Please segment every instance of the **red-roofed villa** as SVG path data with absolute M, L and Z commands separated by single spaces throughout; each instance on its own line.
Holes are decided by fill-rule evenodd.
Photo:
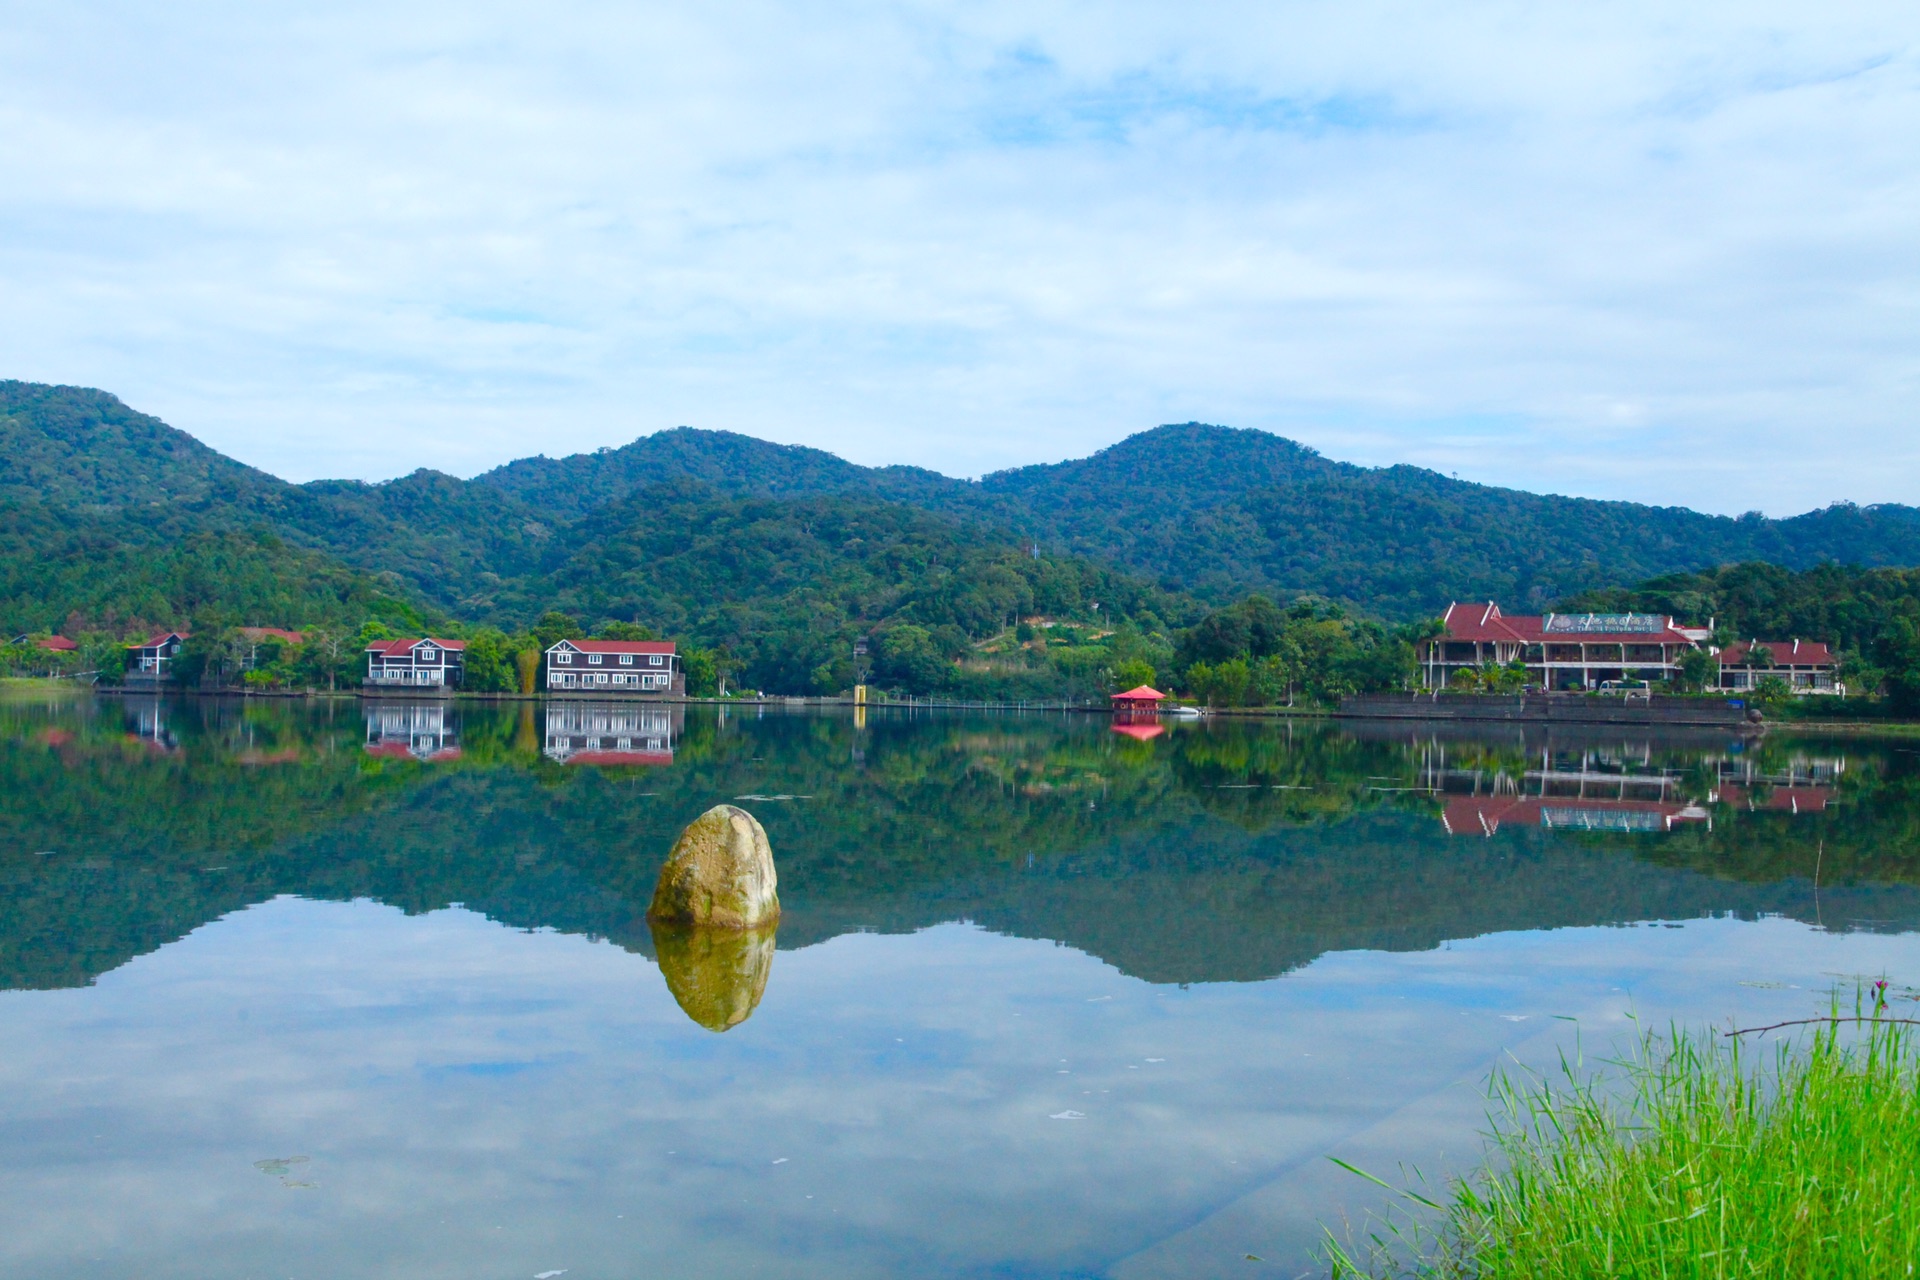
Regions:
M 368 671 L 364 686 L 368 690 L 398 690 L 435 693 L 445 692 L 459 685 L 463 670 L 464 641 L 423 637 L 373 642 L 367 647 Z
M 167 631 L 153 634 L 143 641 L 127 646 L 128 652 L 125 679 L 129 685 L 156 685 L 165 681 L 169 674 L 169 666 L 190 634 L 185 631 Z
M 673 642 L 656 641 L 562 640 L 549 648 L 545 655 L 546 689 L 551 693 L 566 695 L 617 696 L 685 696 L 685 674 Z

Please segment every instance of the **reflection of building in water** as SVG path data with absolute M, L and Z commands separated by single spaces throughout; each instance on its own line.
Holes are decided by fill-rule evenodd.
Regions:
M 1542 827 L 1557 830 L 1633 832 L 1666 832 L 1681 823 L 1702 822 L 1711 829 L 1711 814 L 1703 805 L 1646 800 L 1592 798 L 1584 800 L 1550 799 L 1512 794 L 1449 797 L 1441 819 L 1449 834 L 1494 834 L 1502 824 Z
M 680 704 L 603 704 L 555 701 L 545 708 L 545 755 L 558 762 L 609 765 L 662 765 L 672 763 L 674 742 L 684 722 L 684 707 Z
M 164 703 L 157 699 L 150 701 L 128 701 L 124 706 L 129 737 L 152 749 L 171 752 L 179 749 L 178 739 L 166 724 Z
M 1845 759 L 1798 755 L 1762 766 L 1743 754 L 1696 754 L 1680 765 L 1656 761 L 1651 744 L 1622 744 L 1577 750 L 1545 750 L 1492 764 L 1483 750 L 1462 750 L 1433 742 L 1422 755 L 1423 787 L 1446 798 L 1442 822 L 1450 834 L 1491 834 L 1504 824 L 1582 831 L 1667 832 L 1681 824 L 1701 823 L 1712 829 L 1712 803 L 1799 815 L 1825 811 Z
M 409 757 L 425 761 L 438 761 L 458 758 L 461 754 L 457 733 L 449 723 L 448 709 L 444 704 L 378 703 L 366 707 L 367 733 L 365 751 L 371 755 L 393 758 Z

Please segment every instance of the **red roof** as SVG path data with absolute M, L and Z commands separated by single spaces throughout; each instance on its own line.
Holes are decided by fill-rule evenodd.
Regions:
M 1755 644 L 1770 651 L 1775 665 L 1780 667 L 1801 666 L 1834 666 L 1835 657 L 1826 643 L 1797 640 L 1789 641 L 1752 640 L 1735 642 L 1721 651 L 1719 658 L 1722 665 L 1740 665 L 1745 663 L 1747 655 Z
M 385 758 L 415 758 L 410 742 L 395 740 L 383 740 L 376 743 L 366 744 L 365 751 L 368 755 Z M 427 762 L 440 761 L 461 758 L 461 748 L 447 745 L 420 758 Z
M 54 635 L 36 642 L 37 647 L 48 650 L 65 652 L 76 651 L 79 647 L 75 641 L 59 635 Z
M 1763 808 L 1796 814 L 1825 812 L 1833 788 L 1821 786 L 1776 786 L 1769 789 L 1764 806 L 1754 804 L 1754 797 L 1744 786 L 1724 785 L 1718 789 L 1718 797 L 1724 803 L 1750 809 Z
M 651 655 L 672 655 L 676 653 L 676 643 L 669 641 L 566 640 L 559 641 L 547 651 L 558 649 L 564 645 L 585 653 Z
M 167 631 L 154 634 L 144 641 L 124 646 L 131 649 L 138 648 L 155 648 L 170 639 L 176 638 L 184 640 L 189 637 L 191 633 L 187 631 Z
M 367 647 L 366 652 L 373 653 L 377 652 L 389 656 L 407 653 L 416 647 L 431 643 L 442 649 L 460 653 L 465 647 L 465 641 L 439 639 L 425 637 L 372 642 Z
M 280 639 L 293 644 L 304 644 L 304 636 L 301 632 L 271 627 L 243 627 L 238 629 L 250 639 L 257 641 L 270 637 Z
M 601 750 L 580 752 L 567 757 L 564 762 L 568 765 L 580 764 L 595 765 L 671 765 L 674 759 L 672 752 L 641 752 L 633 751 Z
M 1649 821 L 1667 829 L 1676 823 L 1708 820 L 1706 811 L 1695 806 L 1663 801 L 1643 801 L 1618 799 L 1512 795 L 1506 796 L 1449 796 L 1442 814 L 1443 826 L 1450 835 L 1474 834 L 1492 836 L 1502 824 L 1529 827 L 1554 825 L 1553 815 L 1643 814 Z
M 1141 701 L 1155 702 L 1165 699 L 1168 695 L 1153 689 L 1149 686 L 1141 685 L 1129 691 L 1112 695 L 1114 701 L 1136 702 Z
M 1443 617 L 1448 640 L 1530 644 L 1553 643 L 1692 643 L 1690 638 L 1674 626 L 1671 618 L 1667 618 L 1661 630 L 1623 632 L 1575 631 L 1547 632 L 1547 621 L 1552 615 L 1504 615 L 1495 603 L 1465 604 L 1451 603 Z

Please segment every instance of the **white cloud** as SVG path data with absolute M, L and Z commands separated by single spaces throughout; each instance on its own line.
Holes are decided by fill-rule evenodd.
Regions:
M 1910 7 L 1389 5 L 867 5 L 820 9 L 748 3 L 669 8 L 595 4 L 308 8 L 9 5 L 0 32 L 0 374 L 102 385 L 245 459 L 289 475 L 392 475 L 422 464 L 466 474 L 524 452 L 587 449 L 681 422 L 817 444 L 866 462 L 910 461 L 962 473 L 1083 453 L 1157 422 L 1195 418 L 1277 430 L 1362 462 L 1414 461 L 1496 482 L 1733 510 L 1919 498 L 1920 448 L 1912 444 L 1920 190 L 1910 141 L 1920 129 Z

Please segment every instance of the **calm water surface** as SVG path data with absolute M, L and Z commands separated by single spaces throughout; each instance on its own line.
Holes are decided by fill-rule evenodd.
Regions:
M 1860 974 L 1920 982 L 1920 754 L 1872 743 L 1307 726 L 1183 725 L 1143 741 L 1089 717 L 871 717 L 584 707 L 23 701 L 0 705 L 0 1273 L 36 1277 L 1120 1277 L 1294 1276 L 1310 1271 L 1321 1224 L 1361 1219 L 1377 1202 L 1330 1154 L 1389 1173 L 1404 1161 L 1438 1175 L 1476 1156 L 1485 1074 L 1505 1056 L 1541 1063 L 1574 1040 L 1605 1049 L 1641 1020 L 1767 1021 L 1810 1013 Z M 643 916 L 658 866 L 681 825 L 723 799 L 754 810 L 773 839 L 785 912 L 773 949 L 705 947 L 649 930 Z

